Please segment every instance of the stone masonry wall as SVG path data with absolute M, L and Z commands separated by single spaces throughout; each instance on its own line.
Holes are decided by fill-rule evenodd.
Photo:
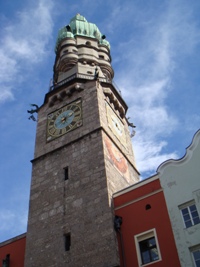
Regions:
M 54 152 L 33 163 L 33 171 L 31 191 L 28 232 L 27 233 L 27 250 L 25 267 L 47 266 L 51 267 L 60 266 L 69 266 L 73 267 L 90 266 L 117 266 L 118 262 L 117 247 L 116 242 L 111 208 L 108 197 L 107 178 L 105 174 L 105 169 L 102 138 L 102 133 L 99 131 L 84 138 L 79 142 L 69 145 L 69 146 Z M 71 233 L 71 246 L 70 251 L 65 251 L 64 246 L 64 234 Z M 64 181 L 64 168 L 68 166 L 69 170 L 69 179 Z
M 25 267 L 57 267 L 67 266 L 74 267 L 92 266 L 103 267 L 119 266 L 119 262 L 116 239 L 116 235 L 113 226 L 113 217 L 110 196 L 113 189 L 109 188 L 106 175 L 103 139 L 99 116 L 99 111 L 96 82 L 93 81 L 83 84 L 84 90 L 80 92 L 75 92 L 71 97 L 55 102 L 54 106 L 50 108 L 47 104 L 40 108 L 38 116 L 38 123 L 35 152 L 35 158 L 33 162 L 30 202 L 28 225 L 25 263 Z M 47 114 L 80 97 L 82 98 L 83 118 L 83 126 L 60 137 L 50 142 L 46 142 L 46 120 Z M 64 235 L 71 234 L 71 246 L 69 251 L 65 251 L 64 240 Z M 65 168 L 68 167 L 69 175 L 69 179 L 65 180 Z

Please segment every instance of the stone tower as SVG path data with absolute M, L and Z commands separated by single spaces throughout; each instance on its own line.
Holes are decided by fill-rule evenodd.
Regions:
M 139 174 L 136 168 L 134 158 L 127 121 L 125 116 L 127 109 L 127 105 L 112 83 L 114 73 L 111 65 L 110 46 L 95 24 L 90 23 L 82 16 L 77 14 L 70 23 L 59 31 L 55 49 L 56 54 L 53 84 L 46 96 L 43 105 L 39 108 L 34 158 L 32 162 L 32 174 L 25 263 L 25 267 L 62 267 L 66 266 L 73 267 L 110 267 L 119 266 L 119 262 L 115 230 L 113 226 L 112 194 L 138 181 Z

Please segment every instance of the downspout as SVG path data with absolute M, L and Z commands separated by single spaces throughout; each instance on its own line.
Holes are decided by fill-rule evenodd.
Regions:
M 123 240 L 123 236 L 121 231 L 122 217 L 116 215 L 114 221 L 114 225 L 115 231 L 119 234 L 120 238 L 120 244 L 122 255 L 122 260 L 123 266 L 121 267 L 126 267 L 125 253 Z

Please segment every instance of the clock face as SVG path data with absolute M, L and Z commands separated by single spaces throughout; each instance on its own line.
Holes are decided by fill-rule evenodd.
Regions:
M 63 135 L 76 128 L 81 126 L 82 124 L 82 114 L 81 99 L 77 101 L 73 102 L 59 109 L 48 115 L 47 122 L 47 141 L 49 141 Z
M 108 125 L 111 130 L 114 134 L 120 141 L 124 146 L 126 143 L 126 139 L 125 135 L 124 126 L 122 122 L 119 118 L 115 113 L 108 103 L 106 102 L 107 117 L 108 121 Z
M 117 135 L 122 136 L 123 134 L 123 127 L 121 121 L 113 114 L 111 114 L 111 121 L 113 128 Z

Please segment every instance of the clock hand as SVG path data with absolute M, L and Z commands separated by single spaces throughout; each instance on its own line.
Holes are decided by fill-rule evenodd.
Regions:
M 61 123 L 65 123 L 67 119 L 67 116 L 65 116 L 61 118 Z
M 62 117 L 58 120 L 57 121 L 56 119 L 55 126 L 59 128 L 60 127 L 64 124 L 62 123 L 65 123 L 66 120 L 65 117 Z
M 72 116 L 74 112 L 72 111 L 68 113 L 68 117 L 71 117 Z

